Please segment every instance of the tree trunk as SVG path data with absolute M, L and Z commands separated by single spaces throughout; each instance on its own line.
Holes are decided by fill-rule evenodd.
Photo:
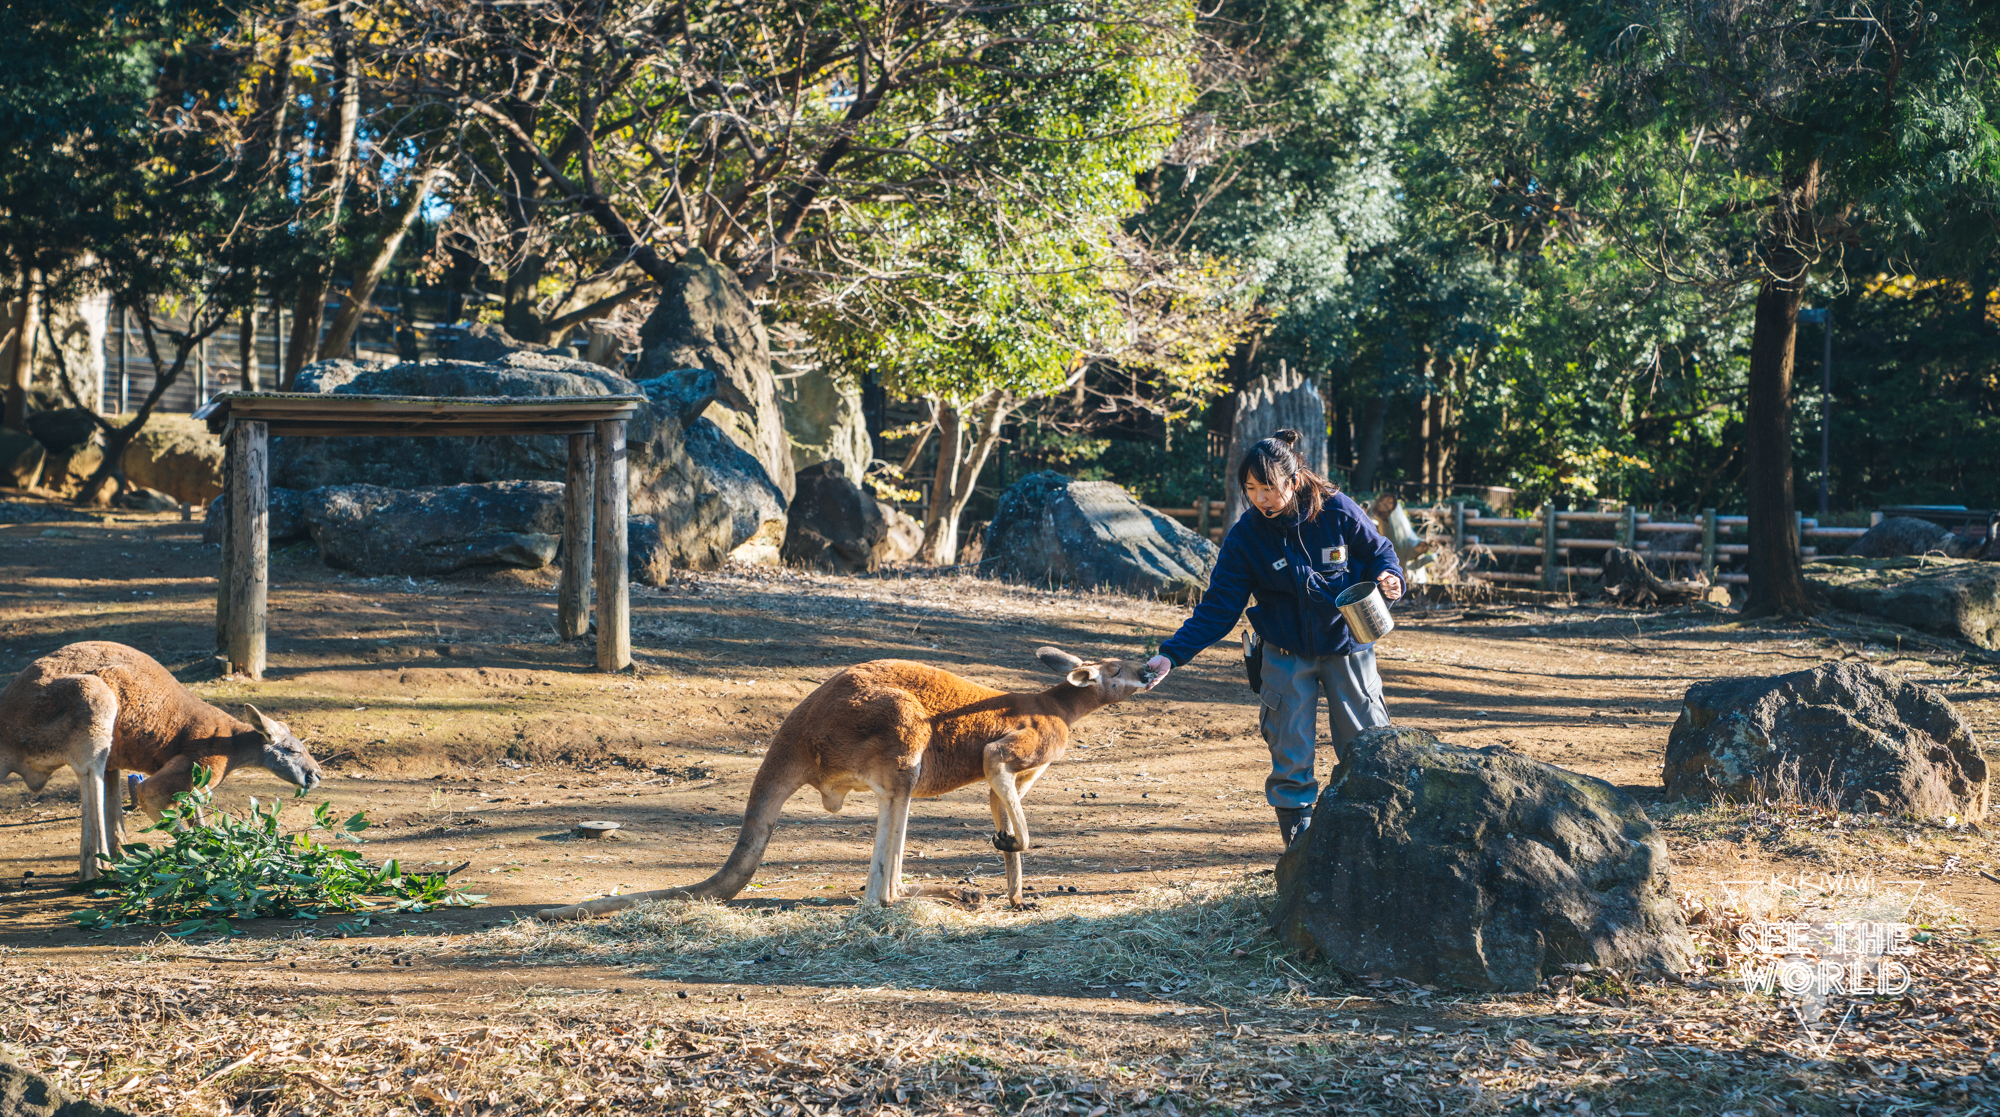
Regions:
M 1449 423 L 1451 418 L 1451 397 L 1440 391 L 1430 395 L 1427 426 L 1426 495 L 1434 499 L 1442 499 L 1450 485 L 1451 455 Z
M 4 427 L 26 432 L 28 394 L 32 384 L 34 341 L 38 327 L 39 309 L 37 274 L 31 269 L 24 273 L 21 298 L 17 301 L 18 312 L 12 316 L 16 324 L 8 368 L 4 410 Z
M 1788 177 L 1767 236 L 1765 274 L 1755 305 L 1744 438 L 1747 468 L 1749 585 L 1746 614 L 1805 614 L 1813 611 L 1799 570 L 1800 556 L 1794 521 L 1794 467 L 1791 440 L 1791 410 L 1797 316 L 1814 256 L 1816 233 L 1812 213 L 1818 190 L 1819 166 L 1816 161 L 1799 174 Z
M 1356 492 L 1373 492 L 1383 447 L 1388 399 L 1385 395 L 1377 394 L 1370 397 L 1364 409 L 1352 483 Z
M 347 351 L 376 287 L 391 265 L 402 242 L 420 214 L 423 203 L 443 168 L 441 159 L 418 175 L 414 188 L 405 201 L 404 211 L 397 223 L 384 233 L 371 259 L 355 276 L 326 339 L 325 350 L 335 354 Z
M 1430 442 L 1429 431 L 1430 404 L 1431 394 L 1422 392 L 1413 398 L 1411 409 L 1412 429 L 1405 443 L 1402 481 L 1406 487 L 1412 486 L 1420 492 L 1427 479 L 1427 465 Z M 1406 491 L 1404 495 L 1407 500 L 1412 494 Z
M 298 373 L 303 366 L 318 358 L 320 329 L 323 321 L 327 285 L 323 277 L 313 276 L 302 281 L 292 315 L 281 384 L 283 391 L 293 390 Z
M 257 349 L 257 340 L 259 324 L 258 301 L 254 295 L 244 306 L 241 315 L 238 342 L 239 367 L 241 371 L 243 391 L 254 392 L 260 389 L 260 365 Z M 256 287 L 255 269 L 253 269 L 252 290 Z
M 997 390 L 984 394 L 962 410 L 950 400 L 938 399 L 935 412 L 940 441 L 937 463 L 919 558 L 932 565 L 952 565 L 957 558 L 959 522 L 986 462 L 999 439 L 1002 426 L 1013 405 L 1013 398 Z

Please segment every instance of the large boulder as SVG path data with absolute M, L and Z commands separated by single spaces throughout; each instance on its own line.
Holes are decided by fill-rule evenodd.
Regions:
M 857 483 L 864 477 L 873 454 L 859 390 L 838 380 L 822 368 L 813 368 L 793 373 L 778 383 L 778 396 L 795 469 L 802 470 L 827 460 L 841 463 L 849 479 Z
M 878 499 L 877 506 L 886 524 L 886 534 L 878 553 L 878 562 L 887 564 L 912 562 L 920 552 L 924 534 L 922 525 L 917 519 L 888 502 Z
M 741 448 L 703 414 L 715 397 L 718 380 L 712 371 L 690 367 L 640 381 L 636 386 L 651 402 L 658 433 L 653 437 L 647 485 L 642 497 L 635 487 L 632 511 L 656 518 L 675 563 L 696 569 L 715 569 L 732 557 L 748 559 L 755 550 L 761 560 L 774 561 L 786 527 L 786 500 L 757 459 Z
M 1806 563 L 1801 570 L 1807 585 L 1841 609 L 1878 616 L 1914 628 L 1959 638 L 1989 650 L 2000 646 L 2000 563 L 1962 559 L 1911 557 L 1870 558 L 1837 556 Z
M 788 512 L 788 523 L 781 554 L 786 563 L 839 573 L 872 572 L 880 564 L 889 529 L 878 500 L 855 483 L 840 460 L 826 460 L 806 467 L 797 473 L 797 490 Z
M 702 414 L 757 460 L 787 501 L 794 492 L 794 465 L 772 374 L 769 339 L 762 317 L 731 268 L 712 262 L 698 249 L 677 264 L 655 308 L 640 330 L 641 353 L 638 376 L 642 380 L 689 368 L 709 369 L 717 376 L 717 394 Z
M 47 456 L 47 449 L 30 433 L 8 429 L 0 429 L 0 483 L 19 488 L 29 488 L 39 484 Z
M 657 523 L 652 516 L 634 516 L 628 518 L 627 549 L 628 578 L 633 582 L 651 586 L 665 586 L 670 580 L 672 568 L 671 555 Z
M 0 1117 L 134 1117 L 131 1110 L 74 1096 L 52 1079 L 11 1062 L 0 1061 Z
M 1987 762 L 1968 725 L 1939 693 L 1864 664 L 1835 663 L 1780 676 L 1721 680 L 1690 687 L 1667 744 L 1664 773 L 1667 794 L 1673 798 L 1755 800 L 1780 794 L 1862 808 L 1937 817 L 1984 818 L 1989 806 Z
M 272 483 L 303 491 L 324 486 L 362 484 L 386 487 L 475 483 L 503 480 L 562 480 L 566 471 L 567 443 L 563 436 L 489 436 L 468 438 L 282 437 L 272 439 Z M 506 354 L 493 362 L 429 361 L 365 369 L 332 389 L 333 394 L 462 397 L 549 397 L 594 396 L 637 393 L 631 383 L 589 363 L 524 350 Z
M 1872 526 L 1847 549 L 1846 556 L 1869 558 L 1934 555 L 1951 558 L 1979 558 L 1987 548 L 1984 538 L 1956 533 L 1930 521 L 1914 517 L 1889 517 Z
M 274 487 L 267 489 L 267 542 L 276 545 L 300 541 L 310 537 L 310 527 L 305 514 L 302 494 L 296 490 Z M 208 503 L 205 514 L 202 541 L 207 544 L 221 544 L 227 537 L 226 496 L 218 495 Z
M 323 487 L 303 494 L 304 513 L 326 564 L 370 575 L 439 575 L 469 568 L 502 567 L 539 568 L 554 561 L 560 546 L 564 512 L 564 485 L 540 481 L 511 481 L 400 489 L 363 485 Z
M 1528 991 L 1563 964 L 1581 964 L 1673 973 L 1688 969 L 1696 955 L 1669 885 L 1666 845 L 1635 799 L 1604 781 L 1513 754 L 1498 745 L 1476 750 L 1449 745 L 1425 731 L 1390 727 L 1366 731 L 1353 740 L 1314 809 L 1311 825 L 1278 862 L 1275 929 L 1293 947 L 1314 952 L 1351 974 L 1376 974 L 1473 991 Z
M 430 360 L 362 370 L 331 389 L 338 394 L 543 397 L 637 394 L 648 398 L 628 425 L 629 512 L 656 520 L 667 563 L 694 569 L 713 569 L 754 538 L 782 538 L 786 500 L 760 465 L 702 415 L 716 397 L 717 379 L 702 368 L 675 370 L 636 384 L 591 363 L 529 349 L 514 349 L 487 363 Z M 456 438 L 274 438 L 271 451 L 274 485 L 298 489 L 360 484 L 395 488 L 517 480 L 562 481 L 566 474 L 568 443 L 560 436 Z M 481 344 L 499 342 L 482 335 Z
M 1106 586 L 1183 601 L 1204 591 L 1218 553 L 1215 546 L 1172 518 L 1137 501 L 1116 484 L 1103 481 L 1080 481 L 1046 470 L 1022 479 L 1004 492 L 985 536 L 983 570 L 1000 577 L 1044 584 L 1057 583 L 1088 587 Z
M 223 491 L 224 450 L 219 437 L 208 432 L 205 422 L 186 415 L 155 413 L 125 450 L 121 464 L 126 477 L 134 485 L 159 490 L 186 504 L 201 504 Z

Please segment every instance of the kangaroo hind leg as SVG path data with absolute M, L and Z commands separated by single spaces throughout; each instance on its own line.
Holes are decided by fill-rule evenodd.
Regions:
M 46 692 L 61 712 L 48 727 L 77 779 L 81 822 L 79 858 L 79 880 L 88 881 L 101 876 L 101 858 L 112 855 L 110 828 L 117 825 L 116 818 L 107 818 L 105 786 L 118 710 L 117 695 L 107 683 L 93 675 L 76 675 L 51 680 Z

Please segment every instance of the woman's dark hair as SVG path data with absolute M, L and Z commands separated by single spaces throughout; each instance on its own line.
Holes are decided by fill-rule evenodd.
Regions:
M 1239 485 L 1247 488 L 1247 480 L 1254 476 L 1260 483 L 1279 489 L 1293 491 L 1304 520 L 1316 518 L 1327 500 L 1338 493 L 1338 487 L 1309 469 L 1296 448 L 1303 437 L 1295 429 L 1281 429 L 1273 436 L 1258 441 L 1245 454 L 1238 470 Z

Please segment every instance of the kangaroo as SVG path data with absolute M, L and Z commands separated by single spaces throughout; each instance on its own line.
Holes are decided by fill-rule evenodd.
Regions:
M 1153 680 L 1142 667 L 1113 659 L 1089 663 L 1049 646 L 1036 654 L 1045 665 L 1066 673 L 1063 682 L 1038 694 L 1014 694 L 990 689 L 929 665 L 897 660 L 870 661 L 842 670 L 801 701 L 778 730 L 752 783 L 740 835 L 724 866 L 709 878 L 692 886 L 609 897 L 539 912 L 536 918 L 547 921 L 590 918 L 652 900 L 691 898 L 732 899 L 747 886 L 760 862 L 783 804 L 803 785 L 813 785 L 827 811 L 838 812 L 851 791 L 872 791 L 878 799 L 878 823 L 864 904 L 887 905 L 906 895 L 899 884 L 911 798 L 933 798 L 984 779 L 996 828 L 993 845 L 1005 855 L 1008 901 L 1022 907 L 1022 856 L 1031 846 L 1022 800 L 1042 773 L 1066 751 L 1069 726 L 1090 713 L 1147 689 Z
M 247 723 L 194 696 L 153 658 L 127 645 L 94 641 L 68 645 L 32 662 L 0 694 L 0 780 L 18 772 L 32 791 L 39 792 L 55 769 L 67 764 L 79 780 L 82 823 L 79 875 L 85 881 L 100 876 L 99 856 L 115 857 L 120 850 L 121 799 L 118 776 L 128 770 L 148 775 L 136 791 L 139 807 L 156 821 L 175 796 L 190 789 L 195 765 L 209 768 L 214 786 L 236 767 L 261 767 L 286 781 L 309 790 L 320 783 L 321 772 L 305 747 L 286 726 L 246 704 Z

